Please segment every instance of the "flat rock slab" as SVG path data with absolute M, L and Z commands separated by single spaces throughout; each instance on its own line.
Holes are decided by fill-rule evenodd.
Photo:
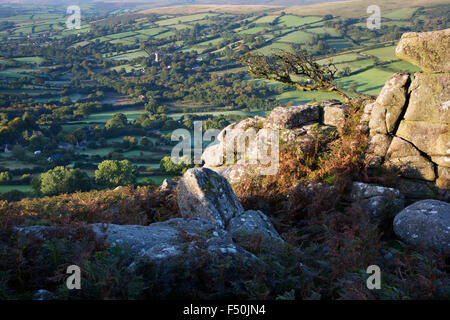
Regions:
M 300 128 L 304 125 L 313 122 L 318 122 L 320 118 L 320 108 L 317 106 L 307 105 L 302 106 L 278 107 L 272 110 L 265 122 L 265 127 L 275 129 L 293 129 Z

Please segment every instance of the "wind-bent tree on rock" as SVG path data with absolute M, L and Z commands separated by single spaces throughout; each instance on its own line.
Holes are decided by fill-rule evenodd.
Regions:
M 267 56 L 258 53 L 254 54 L 248 53 L 237 58 L 242 63 L 248 66 L 250 73 L 254 76 L 269 80 L 273 80 L 288 85 L 294 86 L 301 91 L 311 91 L 332 92 L 344 99 L 345 103 L 349 103 L 350 99 L 346 94 L 337 88 L 335 78 L 337 71 L 336 66 L 331 62 L 325 65 L 321 65 L 315 61 L 306 51 L 291 52 L 280 49 Z

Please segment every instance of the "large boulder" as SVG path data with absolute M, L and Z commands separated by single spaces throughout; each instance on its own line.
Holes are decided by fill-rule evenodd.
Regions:
M 218 143 L 209 146 L 205 149 L 201 157 L 201 160 L 204 161 L 204 166 L 207 167 L 215 167 L 220 166 L 224 164 L 224 152 L 222 143 Z
M 255 117 L 242 120 L 243 121 L 233 123 L 224 128 L 219 134 L 217 138 L 218 141 L 223 142 L 227 139 L 234 139 L 237 133 L 238 134 L 251 128 L 258 129 L 256 128 L 261 128 L 264 126 L 265 118 L 258 116 Z
M 134 261 L 130 266 L 141 274 L 145 274 L 144 278 L 151 286 L 157 295 L 164 297 L 189 294 L 193 287 L 199 290 L 203 289 L 209 291 L 227 293 L 226 284 L 251 278 L 255 272 L 261 272 L 265 266 L 263 262 L 251 253 L 234 243 L 229 233 L 219 227 L 211 221 L 203 219 L 184 219 L 178 218 L 146 226 L 111 225 L 105 226 L 101 224 L 92 225 L 99 237 L 104 237 L 111 246 L 121 246 L 130 248 L 135 256 Z
M 450 72 L 450 53 L 448 49 L 450 46 L 450 29 L 445 30 L 417 33 L 413 32 L 403 34 L 396 48 L 396 54 L 399 58 L 409 62 L 418 66 L 424 71 L 429 73 L 438 72 Z
M 167 256 L 180 254 L 179 250 L 181 250 L 180 244 L 184 242 L 180 238 L 180 232 L 193 237 L 202 234 L 210 234 L 212 238 L 214 236 L 225 239 L 227 235 L 225 231 L 209 220 L 194 218 L 188 219 L 177 218 L 162 222 L 154 223 L 147 226 L 137 225 L 94 224 L 92 226 L 94 232 L 100 237 L 104 237 L 108 244 L 112 246 L 124 246 L 129 248 L 134 255 L 146 255 L 152 259 L 159 259 L 166 258 Z
M 304 125 L 313 122 L 318 122 L 320 118 L 320 108 L 317 106 L 307 105 L 302 106 L 278 107 L 273 110 L 268 117 L 265 122 L 265 127 L 275 129 L 293 129 L 300 128 Z
M 386 154 L 388 150 L 392 140 L 392 137 L 391 137 L 387 135 L 378 134 L 373 136 L 372 136 L 368 144 L 367 148 L 367 152 L 368 152 L 377 156 L 379 156 L 384 157 Z
M 370 135 L 381 134 L 390 134 L 394 132 L 402 112 L 407 100 L 407 91 L 410 81 L 410 76 L 406 73 L 396 73 L 387 80 L 375 103 L 372 107 L 371 116 L 369 123 L 370 131 Z
M 398 168 L 401 172 L 402 176 L 409 178 L 423 179 L 429 181 L 434 181 L 436 177 L 434 165 L 430 161 L 420 154 L 420 152 L 410 143 L 398 137 L 394 137 L 390 145 L 386 155 L 386 161 L 385 166 Z
M 260 211 L 249 210 L 244 212 L 243 214 L 238 217 L 231 219 L 227 230 L 233 237 L 238 239 L 242 237 L 257 235 L 262 237 L 264 240 L 268 240 L 275 243 L 283 241 L 282 240 L 277 231 L 276 231 L 268 217 Z
M 417 149 L 431 157 L 435 156 L 439 156 L 443 157 L 448 156 L 448 152 L 450 145 L 450 125 L 448 124 L 420 121 L 412 121 L 402 120 L 397 131 L 396 135 L 401 138 L 413 144 Z M 450 164 L 441 164 L 448 167 Z
M 229 183 L 224 177 L 210 169 L 206 168 L 193 168 L 186 171 L 179 183 L 178 190 L 178 204 L 182 217 L 196 217 L 210 220 L 219 225 L 220 227 L 225 228 L 230 220 L 244 212 L 243 208 L 233 191 Z
M 422 121 L 434 123 L 450 124 L 450 112 L 449 108 L 450 98 L 450 74 L 430 74 L 416 73 L 414 76 L 414 80 L 409 88 L 411 90 L 409 103 L 404 116 L 404 119 L 410 121 Z
M 352 200 L 361 204 L 363 208 L 369 211 L 373 216 L 378 217 L 382 214 L 391 211 L 398 212 L 404 208 L 404 196 L 397 189 L 368 184 L 360 182 L 354 182 L 350 194 Z
M 397 215 L 394 220 L 394 231 L 401 240 L 415 246 L 421 245 L 426 249 L 430 249 L 440 253 L 450 253 L 450 204 L 448 203 L 436 200 L 422 200 L 411 205 L 406 208 Z
M 348 107 L 344 106 L 339 100 L 326 100 L 322 101 L 321 105 L 323 108 L 323 122 L 325 125 L 337 127 L 343 123 L 348 112 Z

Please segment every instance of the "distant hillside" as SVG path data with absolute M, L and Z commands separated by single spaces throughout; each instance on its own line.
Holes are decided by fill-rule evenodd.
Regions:
M 90 3 L 97 2 L 120 3 L 131 6 L 134 4 L 143 5 L 147 5 L 150 7 L 177 6 L 182 5 L 209 5 L 213 4 L 222 5 L 259 5 L 282 6 L 288 6 L 312 4 L 327 2 L 332 2 L 335 0 L 242 0 L 244 1 L 236 0 L 159 0 L 135 0 L 131 1 L 119 0 L 80 0 L 76 3 Z M 73 0 L 0 0 L 0 3 L 32 4 L 73 4 Z M 343 1 L 352 1 L 350 0 L 340 0 Z

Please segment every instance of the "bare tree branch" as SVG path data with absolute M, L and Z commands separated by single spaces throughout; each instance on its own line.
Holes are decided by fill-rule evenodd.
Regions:
M 350 103 L 350 98 L 336 87 L 335 76 L 337 72 L 336 66 L 331 62 L 326 65 L 321 65 L 314 61 L 312 57 L 305 51 L 291 52 L 280 49 L 269 56 L 247 53 L 246 55 L 238 57 L 238 60 L 245 65 L 247 65 L 251 74 L 257 77 L 278 82 L 296 87 L 299 91 L 311 91 L 332 92 L 338 95 L 344 99 L 346 103 Z

